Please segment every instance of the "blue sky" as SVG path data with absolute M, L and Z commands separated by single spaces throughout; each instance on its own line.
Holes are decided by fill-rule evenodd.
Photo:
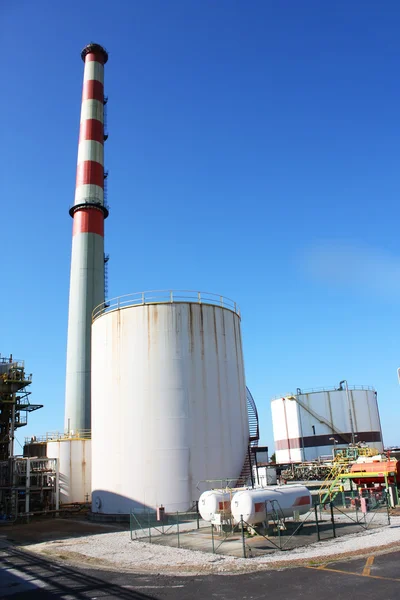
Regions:
M 108 107 L 109 140 L 106 145 L 110 215 L 106 225 L 106 249 L 109 253 L 109 296 L 150 289 L 196 289 L 225 294 L 241 305 L 247 382 L 259 406 L 263 443 L 272 445 L 270 397 L 300 388 L 334 385 L 346 377 L 350 384 L 373 385 L 377 388 L 386 445 L 400 443 L 398 428 L 400 391 L 395 372 L 400 363 L 399 335 L 400 257 L 398 230 L 400 102 L 398 25 L 400 6 L 396 1 L 305 1 L 166 0 L 70 2 L 1 0 L 0 7 L 0 42 L 4 85 L 0 100 L 2 128 L 0 191 L 3 205 L 2 249 L 1 352 L 25 359 L 28 371 L 34 374 L 32 401 L 45 404 L 17 437 L 63 428 L 66 336 L 72 222 L 68 214 L 74 191 L 83 65 L 79 50 L 91 40 L 103 44 L 110 52 L 105 78 Z

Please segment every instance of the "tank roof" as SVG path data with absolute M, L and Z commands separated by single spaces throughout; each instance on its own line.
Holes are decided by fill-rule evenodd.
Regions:
M 105 48 L 98 44 L 93 42 L 91 42 L 85 46 L 81 52 L 81 56 L 83 61 L 85 61 L 85 58 L 87 54 L 92 53 L 102 54 L 104 65 L 108 60 L 108 53 L 105 49 Z
M 302 389 L 298 388 L 295 394 L 293 393 L 288 393 L 274 396 L 271 400 L 277 400 L 291 396 L 295 396 L 310 395 L 308 394 L 327 392 L 345 391 L 345 387 L 341 388 L 337 386 L 329 386 L 327 387 L 314 388 Z M 370 391 L 374 392 L 376 391 L 373 386 L 359 385 L 348 385 L 348 389 L 352 391 Z

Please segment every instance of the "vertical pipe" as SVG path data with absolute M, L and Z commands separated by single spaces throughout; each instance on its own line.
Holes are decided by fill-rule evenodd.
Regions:
M 214 527 L 212 523 L 211 526 L 211 530 L 212 546 L 212 552 L 214 555 L 215 551 L 214 534 Z
M 316 528 L 317 534 L 317 538 L 319 542 L 320 540 L 320 531 L 318 517 L 318 512 L 317 503 L 314 507 L 315 515 Z
M 55 506 L 56 510 L 59 510 L 60 491 L 59 480 L 59 463 L 58 459 L 55 459 L 56 465 L 55 464 L 56 470 L 56 483 L 55 502 Z
M 254 487 L 254 479 L 252 466 L 251 453 L 251 448 L 249 444 L 248 449 L 248 454 L 250 470 L 251 486 L 253 490 Z
M 299 419 L 300 429 L 300 433 L 302 445 L 302 452 L 301 450 L 302 457 L 302 461 L 305 462 L 306 461 L 305 448 L 303 430 L 301 412 L 301 407 L 297 402 L 297 407 Z M 296 394 L 296 399 L 298 399 L 298 394 Z
M 259 470 L 257 456 L 257 451 L 254 452 L 255 460 L 255 464 L 257 481 L 257 485 L 260 485 L 259 477 L 259 473 L 258 468 Z M 268 486 L 268 478 L 267 471 L 268 467 L 265 467 L 266 471 L 266 482 Z M 267 465 L 268 463 L 268 455 L 267 457 Z
M 14 457 L 14 450 L 15 428 L 15 410 L 16 394 L 12 394 L 13 402 L 11 410 L 11 422 L 9 432 L 9 457 Z
M 334 515 L 333 506 L 333 502 L 330 502 L 331 521 L 332 523 L 333 538 L 336 538 L 336 529 Z
M 240 515 L 241 531 L 242 542 L 243 558 L 246 558 L 246 550 L 245 541 L 244 530 L 244 526 L 243 515 Z
M 352 411 L 351 407 L 351 403 L 349 393 L 348 384 L 347 380 L 342 380 L 340 383 L 340 387 L 344 382 L 345 386 L 346 396 L 348 405 L 349 415 L 351 434 L 351 442 L 354 447 L 355 444 L 355 435 L 354 428 Z
M 387 511 L 388 523 L 390 526 L 390 508 L 391 500 L 389 490 L 387 475 L 385 474 L 386 493 L 387 505 Z
M 29 519 L 28 514 L 30 510 L 30 472 L 31 462 L 30 458 L 27 458 L 26 463 L 26 470 L 25 501 L 25 511 L 27 515 L 27 522 L 29 522 Z

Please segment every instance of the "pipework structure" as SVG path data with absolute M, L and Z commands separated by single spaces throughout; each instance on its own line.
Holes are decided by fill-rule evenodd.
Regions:
M 104 220 L 109 215 L 105 200 L 104 142 L 107 138 L 104 126 L 104 107 L 107 100 L 104 95 L 104 66 L 108 59 L 108 54 L 103 47 L 95 43 L 91 43 L 82 50 L 81 56 L 84 63 L 84 74 L 77 167 L 75 198 L 74 203 L 69 212 L 73 220 L 73 233 L 71 263 L 66 374 L 65 427 L 66 433 L 91 429 L 91 316 L 94 308 L 105 301 L 105 289 Z

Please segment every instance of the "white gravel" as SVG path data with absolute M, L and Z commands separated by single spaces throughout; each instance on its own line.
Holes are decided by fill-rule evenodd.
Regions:
M 317 560 L 324 561 L 324 557 L 336 557 L 341 554 L 354 554 L 365 553 L 369 549 L 391 545 L 400 546 L 400 517 L 391 517 L 391 526 L 383 525 L 378 529 L 368 530 L 285 552 L 277 551 L 266 556 L 246 559 L 154 544 L 135 540 L 131 541 L 129 532 L 105 533 L 36 544 L 29 546 L 30 551 L 61 557 L 75 563 L 84 561 L 96 567 L 117 568 L 121 570 L 130 570 L 138 572 L 148 572 L 181 574 L 206 573 L 225 573 L 277 567 L 294 566 L 299 562 Z

